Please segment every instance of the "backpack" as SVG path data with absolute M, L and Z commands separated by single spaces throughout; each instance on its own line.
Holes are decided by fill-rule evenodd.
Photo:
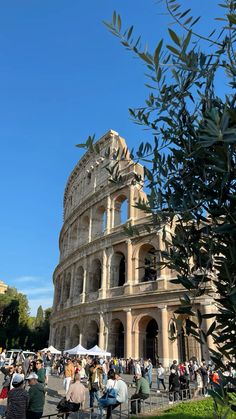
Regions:
M 117 398 L 117 390 L 113 387 L 114 388 L 107 389 L 106 393 L 98 400 L 99 404 L 103 405 L 101 406 L 103 407 L 107 407 L 111 405 L 113 405 L 117 403 L 116 396 Z

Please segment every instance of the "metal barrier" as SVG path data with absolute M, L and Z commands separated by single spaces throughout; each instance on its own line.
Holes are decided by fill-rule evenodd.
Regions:
M 129 418 L 136 413 L 131 413 L 131 403 L 134 403 L 135 409 L 138 415 L 139 405 L 140 407 L 141 413 L 145 413 L 159 410 L 167 407 L 171 404 L 177 403 L 193 399 L 200 399 L 202 396 L 195 396 L 195 389 L 190 387 L 190 388 L 185 389 L 171 392 L 167 391 L 161 391 L 159 394 L 152 390 L 149 397 L 145 400 L 141 399 L 129 399 L 127 404 L 121 404 L 112 411 L 120 418 Z M 93 410 L 97 412 L 97 417 L 100 418 L 101 416 L 101 408 L 98 406 L 94 406 L 94 408 L 88 409 L 85 411 L 77 411 L 77 418 L 83 417 L 83 412 L 88 419 L 93 419 Z M 47 415 L 42 416 L 42 418 L 49 419 L 57 417 L 58 413 Z M 66 419 L 66 414 L 62 415 L 62 419 Z M 74 414 L 74 418 L 76 418 L 75 412 L 69 412 Z

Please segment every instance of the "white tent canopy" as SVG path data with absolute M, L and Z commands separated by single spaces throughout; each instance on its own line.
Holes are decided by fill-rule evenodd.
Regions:
M 47 348 L 42 349 L 41 352 L 45 352 L 49 351 L 53 354 L 61 354 L 61 351 L 57 350 L 56 348 L 51 345 L 52 346 L 50 346 Z
M 83 345 L 78 344 L 77 346 L 71 349 L 70 349 L 63 351 L 69 354 L 80 355 L 86 355 L 89 351 L 82 346 Z
M 111 353 L 109 352 L 107 352 L 101 349 L 99 346 L 95 345 L 95 346 L 87 351 L 88 355 L 99 356 L 111 356 Z

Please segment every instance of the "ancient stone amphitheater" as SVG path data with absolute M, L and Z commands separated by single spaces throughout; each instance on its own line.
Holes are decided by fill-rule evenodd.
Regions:
M 125 140 L 119 136 L 117 132 L 111 130 L 99 140 L 100 154 L 87 151 L 78 163 L 69 177 L 64 193 L 64 220 L 59 239 L 60 259 L 53 276 L 55 291 L 50 333 L 50 343 L 62 350 L 68 349 L 80 343 L 88 349 L 96 344 L 120 357 L 151 358 L 155 364 L 158 358 L 166 367 L 173 359 L 184 360 L 193 356 L 208 359 L 207 346 L 198 344 L 193 338 L 187 336 L 182 326 L 175 326 L 176 340 L 170 339 L 170 331 L 173 326 L 173 313 L 179 303 L 179 297 L 182 291 L 179 286 L 170 283 L 170 279 L 175 278 L 175 272 L 167 269 L 160 270 L 158 266 L 159 252 L 163 247 L 161 232 L 149 233 L 142 227 L 148 215 L 133 207 L 139 198 L 145 198 L 145 193 L 135 182 L 135 173 L 143 177 L 143 167 L 127 158 L 119 163 L 124 182 L 120 184 L 113 183 L 109 180 L 110 176 L 106 168 L 108 161 L 105 151 L 110 148 L 110 158 L 117 156 L 117 151 L 126 148 Z M 202 312 L 207 313 L 211 311 L 211 300 L 200 299 L 195 303 Z M 129 237 L 123 232 L 126 224 L 135 225 L 140 235 Z M 210 320 L 206 320 L 205 328 L 209 327 Z

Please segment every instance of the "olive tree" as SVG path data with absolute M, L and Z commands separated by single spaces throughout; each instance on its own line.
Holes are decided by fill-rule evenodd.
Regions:
M 186 10 L 175 0 L 165 0 L 165 6 L 179 30 L 168 29 L 169 41 L 158 40 L 156 49 L 152 52 L 142 46 L 140 37 L 135 37 L 133 25 L 123 30 L 121 16 L 114 12 L 111 22 L 105 22 L 106 26 L 120 41 L 123 46 L 142 60 L 148 69 L 148 96 L 144 105 L 129 111 L 134 122 L 150 131 L 150 141 L 141 143 L 137 150 L 132 150 L 129 157 L 143 163 L 147 192 L 147 200 L 138 202 L 137 206 L 151 216 L 151 222 L 146 228 L 159 229 L 163 225 L 163 235 L 167 249 L 162 255 L 162 266 L 168 266 L 177 272 L 177 277 L 172 282 L 182 285 L 185 290 L 180 300 L 181 304 L 176 313 L 181 313 L 188 334 L 192 334 L 199 342 L 206 342 L 208 334 L 212 336 L 217 350 L 210 348 L 213 361 L 219 367 L 225 368 L 225 359 L 236 369 L 236 209 L 236 63 L 235 47 L 236 37 L 236 1 L 225 0 L 220 3 L 217 29 L 206 37 L 194 30 L 200 17 L 192 17 L 190 9 Z M 225 389 L 225 381 L 235 384 L 235 379 L 222 377 L 222 385 L 216 387 L 212 393 L 218 404 L 227 405 L 229 410 L 235 408 Z M 194 309 L 194 303 L 198 297 L 209 294 L 214 295 L 215 309 L 213 313 L 204 315 Z M 108 169 L 114 182 L 123 182 L 118 162 L 111 159 Z M 204 332 L 202 325 L 204 317 L 213 318 L 209 331 Z M 94 138 L 89 137 L 85 145 L 92 151 L 99 152 L 98 146 L 94 146 Z M 219 94 L 216 87 L 219 80 L 224 94 Z M 130 235 L 138 233 L 131 227 L 126 229 Z M 128 155 L 124 149 L 120 158 L 125 159 Z M 171 230 L 167 234 L 165 225 L 171 226 Z M 223 417 L 216 408 L 216 417 Z M 144 181 L 137 176 L 136 182 Z M 197 323 L 192 320 L 193 316 L 198 319 Z

